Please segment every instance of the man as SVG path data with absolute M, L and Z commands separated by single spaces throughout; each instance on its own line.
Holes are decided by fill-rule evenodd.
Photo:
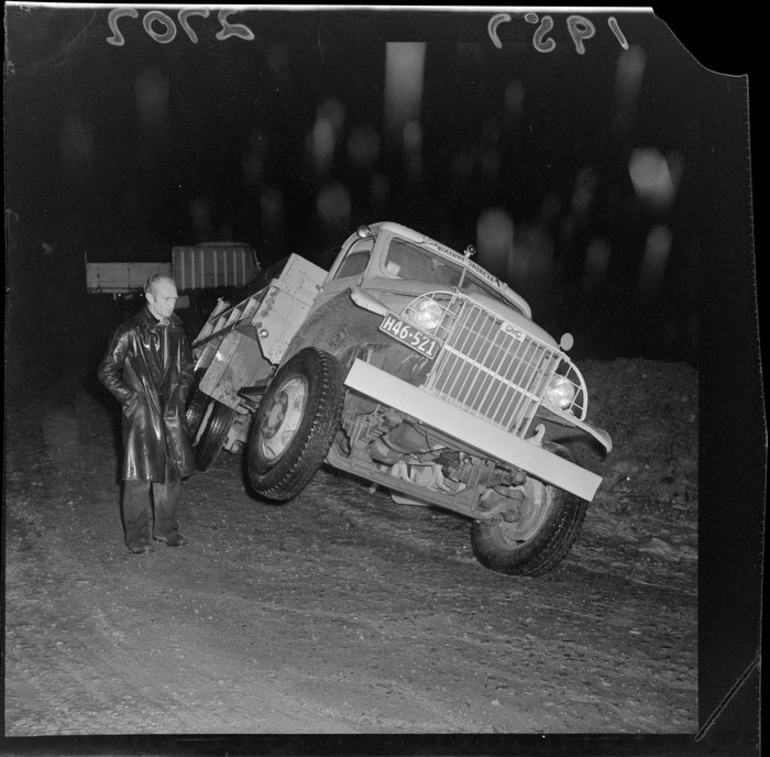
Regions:
M 167 275 L 155 275 L 148 280 L 144 289 L 146 304 L 142 311 L 119 326 L 112 338 L 106 355 L 98 368 L 98 376 L 103 385 L 122 403 L 124 456 L 121 477 L 124 482 L 122 510 L 127 545 L 131 553 L 138 555 L 153 551 L 151 537 L 172 547 L 184 546 L 188 541 L 178 531 L 177 508 L 182 479 L 195 470 L 194 455 L 185 420 L 185 401 L 193 380 L 194 370 L 190 349 L 180 318 L 173 313 L 178 293 L 174 281 Z M 154 509 L 154 528 L 150 527 Z

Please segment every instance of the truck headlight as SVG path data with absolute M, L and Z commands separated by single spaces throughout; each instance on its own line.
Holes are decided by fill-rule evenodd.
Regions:
M 572 402 L 575 396 L 575 386 L 570 380 L 563 376 L 557 375 L 552 378 L 546 391 L 546 400 L 551 404 L 561 409 L 567 408 Z
M 423 299 L 414 304 L 410 305 L 407 314 L 410 321 L 420 328 L 429 332 L 435 330 L 441 323 L 443 316 L 443 310 L 434 300 Z

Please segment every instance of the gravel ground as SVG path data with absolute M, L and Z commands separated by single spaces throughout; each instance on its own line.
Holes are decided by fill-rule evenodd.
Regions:
M 109 397 L 83 387 L 59 385 L 29 392 L 7 408 L 5 736 L 145 734 L 693 734 L 697 728 L 697 610 L 698 430 L 697 372 L 687 365 L 633 360 L 581 363 L 591 393 L 590 420 L 611 432 L 616 449 L 607 460 L 592 464 L 605 479 L 572 552 L 558 568 L 540 579 L 515 579 L 484 570 L 471 555 L 468 520 L 431 508 L 394 505 L 387 494 L 323 468 L 298 498 L 280 507 L 255 500 L 245 490 L 241 457 L 223 454 L 208 473 L 194 475 L 184 484 L 181 523 L 191 545 L 135 558 L 124 549 L 119 513 L 117 415 Z

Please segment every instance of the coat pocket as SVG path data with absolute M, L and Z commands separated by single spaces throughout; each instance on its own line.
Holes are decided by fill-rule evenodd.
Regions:
M 130 395 L 127 398 L 122 404 L 122 410 L 124 415 L 128 418 L 133 417 L 136 411 L 138 400 L 138 394 L 136 391 L 132 391 Z

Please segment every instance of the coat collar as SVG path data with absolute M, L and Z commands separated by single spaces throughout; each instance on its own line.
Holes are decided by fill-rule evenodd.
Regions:
M 140 319 L 144 326 L 152 329 L 163 325 L 150 311 L 148 305 L 145 305 L 140 314 Z M 166 325 L 177 325 L 178 317 L 172 313 Z

